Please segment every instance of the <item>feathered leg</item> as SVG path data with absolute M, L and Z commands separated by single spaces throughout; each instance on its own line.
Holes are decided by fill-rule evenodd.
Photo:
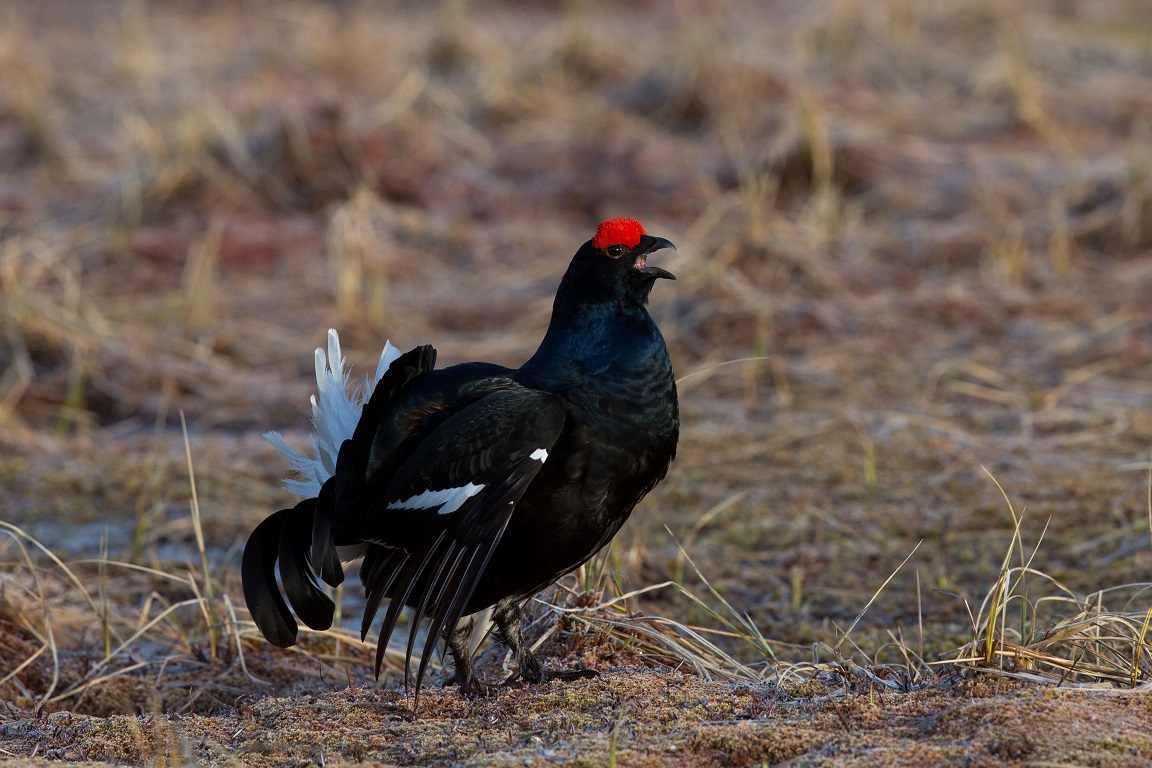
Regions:
M 497 603 L 491 617 L 497 628 L 496 633 L 498 638 L 510 648 L 516 658 L 517 671 L 502 683 L 508 685 L 520 679 L 528 683 L 537 684 L 551 680 L 569 681 L 597 677 L 600 673 L 590 669 L 585 669 L 554 671 L 546 669 L 528 647 L 523 635 L 523 615 L 520 601 L 506 600 Z
M 570 681 L 598 677 L 599 672 L 589 669 L 563 670 L 547 670 L 530 650 L 523 636 L 523 616 L 521 608 L 521 601 L 509 599 L 497 603 L 492 612 L 492 620 L 496 626 L 495 633 L 498 640 L 509 647 L 516 659 L 517 671 L 499 685 L 486 684 L 477 676 L 473 662 L 470 641 L 474 628 L 473 618 L 459 624 L 450 636 L 448 642 L 455 664 L 455 674 L 444 685 L 459 685 L 462 694 L 469 697 L 493 695 L 499 688 L 508 686 L 520 681 L 531 684 L 537 684 L 552 680 Z
M 474 627 L 474 620 L 470 618 L 460 623 L 450 635 L 448 644 L 454 660 L 455 671 L 452 677 L 444 683 L 445 686 L 458 685 L 462 695 L 472 697 L 493 695 L 499 687 L 481 681 L 476 674 L 472 658 L 472 652 L 470 640 Z

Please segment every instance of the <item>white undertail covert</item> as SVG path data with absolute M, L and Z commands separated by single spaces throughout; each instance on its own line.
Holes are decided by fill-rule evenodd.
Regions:
M 342 355 L 338 333 L 332 328 L 328 332 L 327 354 L 323 348 L 316 348 L 315 355 L 317 394 L 311 396 L 313 433 L 311 439 L 313 456 L 307 456 L 289 445 L 278 431 L 269 431 L 263 435 L 289 463 L 291 471 L 300 478 L 286 478 L 282 484 L 285 489 L 300 496 L 311 497 L 317 496 L 324 482 L 333 475 L 340 445 L 352 437 L 366 402 L 385 373 L 401 353 L 389 342 L 385 342 L 376 371 L 354 387 L 350 387 L 349 370 Z

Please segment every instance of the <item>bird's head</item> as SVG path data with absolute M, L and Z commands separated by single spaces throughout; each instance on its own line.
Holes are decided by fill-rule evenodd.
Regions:
M 676 249 L 667 239 L 648 235 L 640 223 L 633 219 L 620 218 L 604 221 L 599 225 L 594 237 L 582 246 L 573 258 L 560 290 L 570 289 L 582 299 L 596 301 L 619 301 L 644 305 L 653 285 L 657 278 L 675 279 L 674 275 L 662 268 L 647 264 L 647 258 L 656 251 L 667 248 Z

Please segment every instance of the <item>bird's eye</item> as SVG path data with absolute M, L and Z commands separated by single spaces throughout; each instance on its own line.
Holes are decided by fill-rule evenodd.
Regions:
M 625 251 L 624 245 L 615 244 L 607 247 L 606 250 L 607 255 L 614 258 L 622 256 Z

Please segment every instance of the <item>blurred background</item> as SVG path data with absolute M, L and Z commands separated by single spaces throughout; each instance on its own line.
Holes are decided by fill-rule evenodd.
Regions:
M 98 658 L 160 609 L 203 594 L 239 596 L 238 551 L 253 525 L 293 498 L 278 487 L 285 466 L 259 435 L 270 428 L 305 446 L 314 349 L 337 327 L 355 373 L 370 373 L 386 338 L 402 349 L 433 342 L 443 365 L 476 359 L 516 366 L 536 349 L 566 262 L 605 217 L 632 216 L 679 247 L 660 258 L 679 280 L 659 285 L 650 302 L 678 368 L 684 427 L 678 462 L 597 565 L 598 590 L 624 590 L 668 580 L 701 587 L 677 540 L 723 598 L 750 616 L 780 660 L 811 655 L 812 643 L 835 644 L 891 573 L 898 571 L 840 650 L 880 661 L 896 639 L 928 660 L 971 639 L 974 612 L 1018 544 L 1051 579 L 1042 588 L 1083 601 L 1103 589 L 1116 610 L 1147 610 L 1152 421 L 1152 9 L 1145 0 L 906 0 L 594 2 L 9 2 L 0 11 L 0 518 L 5 521 L 0 628 L 9 669 L 30 657 L 50 624 L 55 642 Z M 691 601 L 666 591 L 642 597 L 637 609 L 704 624 L 714 620 Z M 212 648 L 185 624 L 152 637 L 158 647 Z M 78 666 L 53 694 L 75 707 L 86 672 Z M 33 537 L 74 565 L 74 580 L 34 553 Z M 124 564 L 189 576 L 162 589 Z M 45 691 L 27 680 L 7 698 L 33 700 Z

